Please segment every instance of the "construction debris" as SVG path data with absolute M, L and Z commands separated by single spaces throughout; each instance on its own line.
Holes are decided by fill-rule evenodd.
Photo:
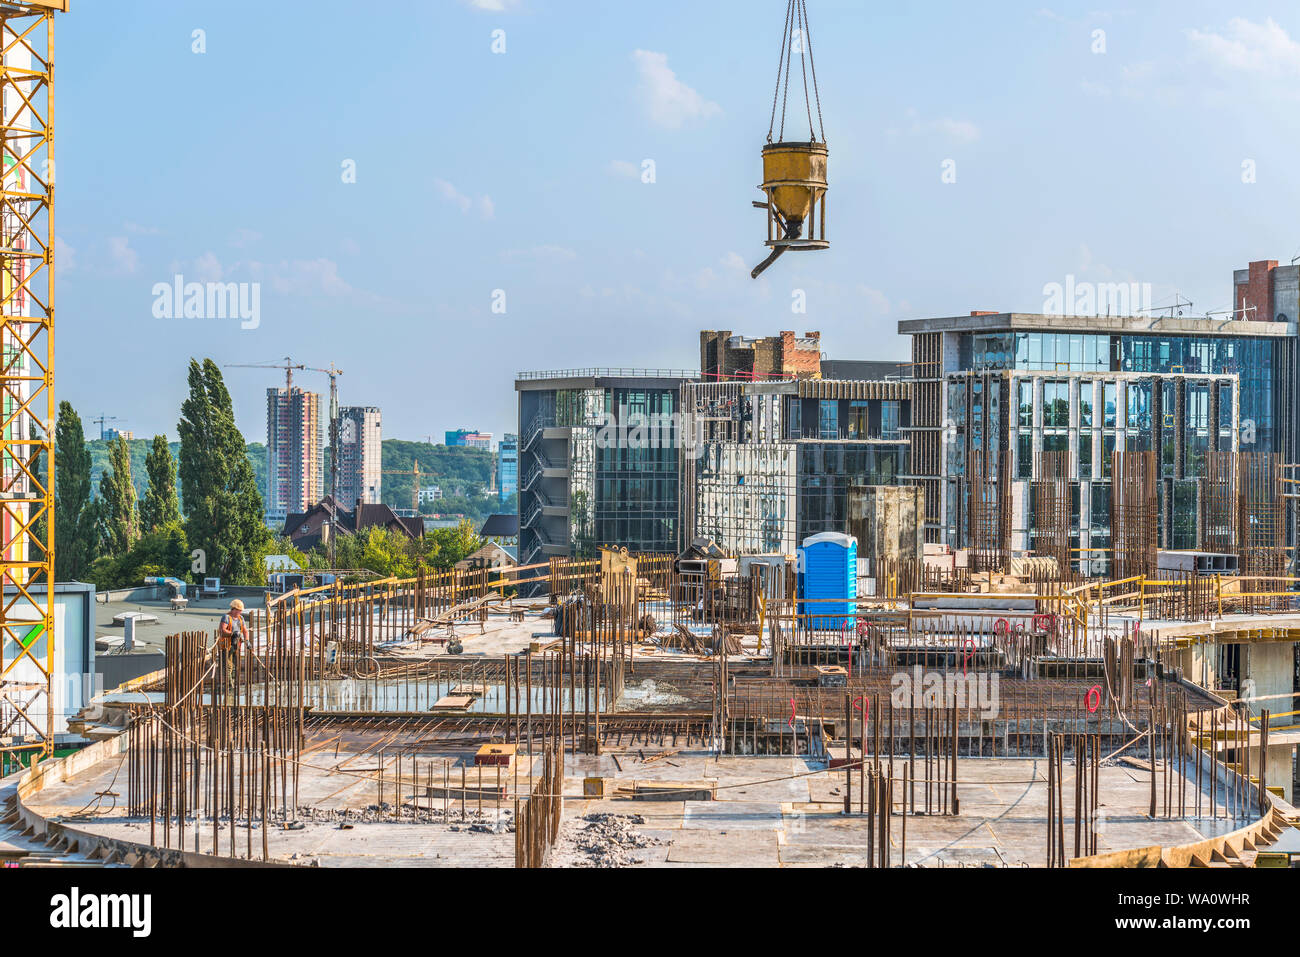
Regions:
M 585 867 L 608 868 L 634 866 L 643 862 L 642 857 L 636 854 L 635 850 L 664 845 L 670 843 L 640 833 L 636 828 L 647 823 L 643 815 L 621 815 L 609 813 L 590 813 L 581 818 L 586 823 L 584 827 L 578 828 L 572 839 L 577 851 L 582 855 L 574 862 L 574 866 Z

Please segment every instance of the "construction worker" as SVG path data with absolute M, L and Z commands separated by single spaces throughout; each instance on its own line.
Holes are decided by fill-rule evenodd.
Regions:
M 247 625 L 242 616 L 244 608 L 243 601 L 237 598 L 231 601 L 228 612 L 221 618 L 218 628 L 218 645 L 225 660 L 225 668 L 227 695 L 233 699 L 236 669 L 239 649 L 248 640 Z

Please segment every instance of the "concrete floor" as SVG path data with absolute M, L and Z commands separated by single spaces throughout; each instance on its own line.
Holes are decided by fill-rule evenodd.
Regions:
M 557 867 L 587 862 L 574 840 L 586 814 L 641 815 L 635 830 L 656 843 L 627 851 L 627 862 L 654 867 L 863 866 L 867 844 L 866 817 L 842 814 L 844 771 L 826 771 L 821 763 L 794 757 L 715 757 L 699 753 L 632 753 L 566 756 L 564 827 L 553 858 Z M 424 822 L 376 820 L 380 735 L 362 743 L 354 738 L 304 753 L 299 804 L 316 809 L 322 819 L 293 831 L 274 826 L 268 837 L 271 856 L 282 861 L 325 866 L 513 866 L 512 793 L 528 793 L 526 760 L 501 775 L 507 798 L 497 807 L 487 798 L 480 817 L 476 800 L 469 798 L 464 822 L 454 799 L 444 821 L 441 797 L 427 798 L 420 787 L 420 806 L 432 805 L 436 821 Z M 963 758 L 959 761 L 961 816 L 911 816 L 907 818 L 906 863 L 917 866 L 1044 866 L 1047 819 L 1046 763 L 1040 759 Z M 1113 763 L 1100 769 L 1101 816 L 1098 827 L 1098 851 L 1195 841 L 1225 826 L 1222 822 L 1148 818 L 1149 773 Z M 46 788 L 37 807 L 45 815 L 78 816 L 78 825 L 111 836 L 148 843 L 149 821 L 128 820 L 120 811 L 89 813 L 87 807 L 111 808 L 112 797 L 100 802 L 95 792 L 114 790 L 123 804 L 125 785 L 116 759 L 104 762 L 74 782 Z M 618 796 L 635 781 L 715 783 L 717 800 L 645 801 Z M 418 773 L 440 785 L 444 760 L 451 764 L 450 782 L 460 784 L 459 761 L 470 761 L 470 748 L 421 756 Z M 606 799 L 583 799 L 583 777 L 605 777 Z M 891 819 L 891 855 L 896 866 L 902 853 L 902 817 Z M 387 782 L 384 806 L 390 805 L 394 762 L 391 752 L 382 758 Z M 404 801 L 409 803 L 415 791 L 409 757 L 404 760 Z M 236 827 L 236 857 L 247 854 L 248 828 Z M 199 828 L 199 849 L 211 851 L 211 822 Z M 223 823 L 219 832 L 220 854 L 229 854 L 230 832 Z M 1066 765 L 1067 808 L 1073 804 L 1072 766 Z M 261 857 L 261 831 L 252 832 L 253 856 Z M 483 788 L 496 784 L 496 770 L 484 769 Z M 332 817 L 347 812 L 353 827 L 342 829 Z M 1067 848 L 1073 845 L 1073 818 L 1066 818 Z M 468 769 L 469 787 L 477 784 L 477 769 Z M 193 847 L 193 825 L 187 828 L 187 847 Z

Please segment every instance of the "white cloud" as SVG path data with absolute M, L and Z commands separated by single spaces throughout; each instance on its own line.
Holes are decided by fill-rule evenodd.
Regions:
M 668 66 L 666 54 L 636 49 L 633 56 L 640 77 L 639 92 L 650 119 L 656 125 L 670 129 L 677 129 L 689 122 L 703 120 L 721 114 L 721 107 L 716 103 L 705 99 L 695 90 L 681 81 Z
M 338 263 L 323 257 L 311 260 L 282 261 L 277 264 L 254 262 L 248 264 L 249 272 L 255 280 L 266 282 L 277 293 L 288 295 L 337 297 L 352 294 L 353 288 L 338 275 Z
M 442 197 L 460 208 L 462 213 L 468 212 L 473 204 L 471 198 L 461 193 L 453 184 L 445 180 L 436 179 L 433 184 Z
M 940 135 L 955 143 L 962 144 L 972 143 L 980 138 L 981 131 L 973 122 L 946 117 L 929 120 L 922 119 L 915 109 L 909 109 L 906 114 L 910 121 L 910 125 L 905 132 L 910 136 Z M 886 131 L 890 137 L 897 137 L 900 132 L 897 128 Z
M 609 166 L 610 172 L 618 176 L 629 178 L 639 178 L 640 174 L 640 167 L 635 163 L 623 160 L 612 160 Z
M 972 142 L 978 139 L 980 135 L 980 130 L 973 122 L 948 118 L 942 118 L 931 122 L 930 128 L 957 142 L 966 143 Z
M 493 219 L 495 214 L 495 205 L 490 196 L 482 196 L 476 201 L 469 196 L 461 192 L 454 184 L 442 179 L 434 179 L 434 186 L 438 193 L 443 199 L 459 208 L 463 214 L 468 214 L 476 205 L 483 219 Z
M 236 248 L 244 248 L 259 241 L 263 238 L 261 233 L 251 229 L 245 228 L 240 228 L 233 233 L 230 239 L 230 245 Z
M 1193 53 L 1222 72 L 1235 72 L 1277 77 L 1300 77 L 1300 43 L 1292 39 L 1283 27 L 1270 18 L 1259 24 L 1243 18 L 1233 18 L 1228 24 L 1226 34 L 1190 29 L 1187 34 Z
M 69 272 L 76 268 L 76 249 L 56 235 L 54 245 L 55 256 L 58 269 L 63 272 Z
M 224 277 L 224 269 L 218 257 L 213 252 L 206 252 L 195 261 L 193 268 L 196 274 L 195 278 L 202 282 L 218 282 Z
M 488 12 L 507 12 L 520 6 L 520 0 L 464 0 L 471 8 Z
M 742 257 L 736 251 L 729 251 L 719 261 L 718 268 L 711 267 L 704 267 L 697 272 L 694 279 L 696 287 L 702 290 L 707 290 L 722 282 L 731 282 L 737 279 L 744 279 L 747 286 L 749 280 L 750 268 Z M 667 280 L 670 285 L 676 280 L 670 276 Z
M 857 294 L 864 300 L 867 314 L 871 316 L 888 315 L 892 309 L 889 300 L 885 294 L 878 289 L 860 283 L 857 287 Z
M 139 260 L 137 252 L 130 247 L 129 239 L 124 236 L 108 237 L 109 257 L 114 272 L 120 274 L 133 274 L 138 270 Z
M 743 257 L 733 251 L 726 253 L 721 262 L 724 268 L 731 271 L 738 271 L 746 274 L 750 271 Z
M 531 260 L 542 262 L 554 263 L 575 261 L 579 258 L 577 253 L 571 248 L 548 244 L 535 246 L 527 249 L 520 249 L 508 250 L 501 255 L 507 260 Z

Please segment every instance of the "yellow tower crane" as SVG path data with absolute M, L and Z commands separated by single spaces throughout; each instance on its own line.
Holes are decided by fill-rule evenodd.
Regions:
M 412 508 L 415 516 L 419 518 L 420 471 L 418 460 L 413 462 L 412 469 L 390 470 L 383 470 L 382 475 L 399 475 L 411 477 L 413 481 L 412 496 Z
M 53 88 L 54 14 L 68 10 L 68 0 L 0 0 L 0 232 L 0 450 L 0 758 L 32 761 L 53 754 L 56 711 L 65 702 L 54 682 L 58 662 L 54 616 L 55 525 L 53 512 L 55 399 L 54 388 L 54 181 Z

